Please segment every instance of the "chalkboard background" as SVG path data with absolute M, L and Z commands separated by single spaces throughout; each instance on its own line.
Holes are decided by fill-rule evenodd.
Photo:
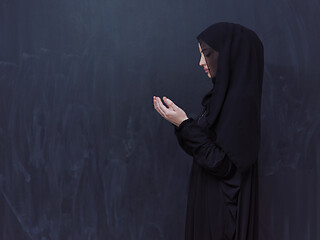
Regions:
M 260 210 L 260 236 L 262 240 L 320 240 L 320 155 L 319 148 L 320 114 L 319 99 L 320 1 L 280 0 L 261 1 L 155 0 L 0 0 L 0 240 L 46 239 L 171 240 L 183 239 L 188 177 L 192 159 L 179 147 L 171 124 L 160 117 L 153 107 L 152 96 L 168 96 L 189 114 L 201 111 L 200 99 L 213 86 L 199 65 L 199 54 L 196 39 L 197 34 L 213 23 L 220 21 L 237 22 L 255 30 L 263 42 L 265 50 L 265 67 L 262 114 L 262 142 L 259 162 Z

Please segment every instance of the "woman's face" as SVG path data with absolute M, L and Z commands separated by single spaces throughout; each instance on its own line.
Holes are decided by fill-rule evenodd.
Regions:
M 201 56 L 200 60 L 199 65 L 203 67 L 209 78 L 213 78 L 216 75 L 218 63 L 218 57 L 219 53 L 206 44 L 205 43 L 201 44 L 203 45 L 203 50 L 201 47 L 200 43 L 198 43 L 199 53 L 200 51 Z M 209 66 L 207 64 L 208 62 Z

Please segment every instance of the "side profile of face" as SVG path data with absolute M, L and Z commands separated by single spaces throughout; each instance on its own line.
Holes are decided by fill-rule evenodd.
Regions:
M 201 57 L 199 63 L 199 65 L 203 67 L 205 72 L 207 73 L 208 77 L 212 79 L 216 74 L 218 65 L 218 60 L 219 52 L 213 49 L 208 45 L 204 42 L 201 43 L 203 44 L 198 43 L 199 53 L 200 51 Z M 201 46 L 202 44 L 202 48 Z

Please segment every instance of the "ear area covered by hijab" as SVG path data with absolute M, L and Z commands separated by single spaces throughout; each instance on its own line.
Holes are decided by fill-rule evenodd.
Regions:
M 262 42 L 254 31 L 239 24 L 225 22 L 221 22 L 212 25 L 207 28 L 198 35 L 197 39 L 201 46 L 206 45 L 219 52 L 219 57 L 216 75 L 212 78 L 213 88 L 206 94 L 202 100 L 202 105 L 207 108 L 208 113 L 206 119 L 211 129 L 216 132 L 216 141 L 222 148 L 240 171 L 244 171 L 250 167 L 257 159 L 260 145 L 260 112 L 262 88 L 264 65 L 264 51 Z M 209 57 L 205 57 L 209 69 L 212 68 Z

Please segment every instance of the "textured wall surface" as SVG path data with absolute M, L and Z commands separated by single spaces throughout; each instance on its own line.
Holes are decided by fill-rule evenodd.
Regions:
M 200 56 L 196 40 L 197 34 L 212 23 L 220 21 L 238 22 L 256 31 L 264 43 L 265 53 L 265 67 L 262 115 L 262 138 L 260 162 L 260 240 L 320 240 L 320 154 L 319 150 L 320 120 L 319 77 L 320 5 L 318 0 L 223 1 L 115 0 L 1 0 L 0 5 L 0 240 L 36 239 L 47 240 L 83 239 L 136 240 L 172 240 L 183 239 L 189 168 L 193 160 L 180 149 L 173 133 L 173 126 L 160 117 L 153 109 L 152 95 L 168 96 L 188 113 L 196 113 L 201 110 L 200 100 L 212 85 L 198 64 Z

